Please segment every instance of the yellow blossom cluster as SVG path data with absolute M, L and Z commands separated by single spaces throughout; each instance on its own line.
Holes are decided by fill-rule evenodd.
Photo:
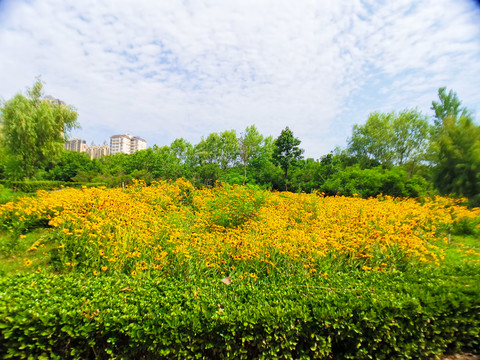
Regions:
M 97 188 L 67 189 L 51 192 L 39 191 L 36 197 L 28 197 L 0 206 L 0 218 L 13 225 L 21 223 L 42 223 L 51 230 L 50 239 L 56 242 L 56 257 L 66 269 L 83 268 L 95 275 L 105 272 L 122 272 L 133 276 L 158 271 L 168 275 L 193 268 L 208 271 L 229 271 L 235 269 L 256 279 L 258 273 L 298 267 L 311 274 L 325 275 L 319 265 L 324 259 L 355 262 L 364 270 L 382 270 L 398 260 L 439 263 L 443 258 L 441 242 L 446 242 L 449 225 L 456 221 L 479 218 L 480 208 L 470 210 L 451 199 L 439 197 L 418 201 L 414 199 L 400 199 L 383 196 L 367 199 L 355 197 L 325 197 L 321 194 L 278 193 L 219 184 L 214 188 L 196 189 L 187 181 L 180 179 L 176 181 L 154 183 L 150 187 L 139 181 L 126 188 Z

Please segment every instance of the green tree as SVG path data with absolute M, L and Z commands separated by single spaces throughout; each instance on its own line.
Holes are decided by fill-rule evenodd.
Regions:
M 461 106 L 461 102 L 458 98 L 457 94 L 452 90 L 450 90 L 447 95 L 446 88 L 447 87 L 443 87 L 438 90 L 439 101 L 432 101 L 432 108 L 431 108 L 434 112 L 435 123 L 437 127 L 441 127 L 444 119 L 450 117 L 454 117 L 456 120 L 462 116 L 471 116 L 466 108 Z
M 380 165 L 386 167 L 390 167 L 394 165 L 401 166 L 409 165 L 412 173 L 414 165 L 424 158 L 427 147 L 430 130 L 427 117 L 423 115 L 417 110 L 404 110 L 397 114 L 396 112 L 384 113 L 375 112 L 370 114 L 367 122 L 363 125 L 354 125 L 352 137 L 348 140 L 348 153 L 356 157 L 360 165 L 364 168 Z
M 235 165 L 238 159 L 239 153 L 239 147 L 238 140 L 236 135 L 236 131 L 232 129 L 233 130 L 227 130 L 221 133 L 220 136 L 219 162 L 222 170 L 225 170 L 227 167 Z
M 211 164 L 220 164 L 220 151 L 222 143 L 220 135 L 217 133 L 212 133 L 206 138 L 202 138 L 200 142 L 194 146 L 194 151 L 196 156 L 198 160 L 198 165 Z
M 440 88 L 438 93 L 440 102 L 432 101 L 432 108 L 435 113 L 435 129 L 431 148 L 434 167 L 434 184 L 439 191 L 445 194 L 453 193 L 459 195 L 468 197 L 473 204 L 480 205 L 480 126 L 475 124 L 468 110 L 462 106 L 460 101 L 455 93 L 451 91 L 447 94 L 445 88 Z
M 297 138 L 295 138 L 292 131 L 287 126 L 281 133 L 278 138 L 274 141 L 273 158 L 274 162 L 284 171 L 285 189 L 288 190 L 288 170 L 299 160 L 303 158 L 302 153 L 303 155 L 304 150 L 299 147 L 301 141 Z
M 239 154 L 238 143 L 235 130 L 227 130 L 221 133 L 211 133 L 206 139 L 202 138 L 200 142 L 195 146 L 194 151 L 198 159 L 198 163 L 201 165 L 208 164 L 218 164 L 223 171 L 229 166 L 233 165 L 237 159 Z
M 254 125 L 246 128 L 245 132 L 242 134 L 238 140 L 239 150 L 240 156 L 243 166 L 244 172 L 244 176 L 243 185 L 245 185 L 247 178 L 247 167 L 252 159 L 259 155 L 261 150 L 261 146 L 264 140 L 264 137 L 258 131 Z
M 182 164 L 185 164 L 193 166 L 193 164 L 192 159 L 194 154 L 193 147 L 191 144 L 182 138 L 178 139 L 175 139 L 170 146 L 170 149 L 175 156 L 179 159 Z
M 2 142 L 5 148 L 9 164 L 9 177 L 14 178 L 27 179 L 32 178 L 39 169 L 45 168 L 49 163 L 58 159 L 62 152 L 68 131 L 79 126 L 77 120 L 77 113 L 73 107 L 60 104 L 49 103 L 43 100 L 43 83 L 38 79 L 32 88 L 27 91 L 27 95 L 18 94 L 3 104 L 0 110 L 3 123 L 2 130 Z
M 53 167 L 48 170 L 48 178 L 52 180 L 65 181 L 70 181 L 80 173 L 92 171 L 99 172 L 95 162 L 91 160 L 87 154 L 74 151 L 64 150 L 61 156 Z

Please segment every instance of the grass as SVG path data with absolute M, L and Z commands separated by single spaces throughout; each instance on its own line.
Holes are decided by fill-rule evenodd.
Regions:
M 13 200 L 13 201 L 26 195 L 25 193 L 21 192 L 14 192 L 12 189 L 6 188 L 2 185 L 0 185 L 0 204 L 4 204 L 8 202 Z
M 49 264 L 48 258 L 46 255 L 54 248 L 53 244 L 46 245 L 36 249 L 31 249 L 34 244 L 41 239 L 46 237 L 49 232 L 44 229 L 37 229 L 21 237 L 13 237 L 9 232 L 0 232 L 0 276 L 8 276 L 23 273 L 30 273 L 36 271 L 40 268 L 44 269 L 48 271 L 54 271 Z

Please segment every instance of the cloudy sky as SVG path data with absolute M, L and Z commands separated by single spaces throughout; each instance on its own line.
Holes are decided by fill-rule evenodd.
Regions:
M 288 125 L 300 139 L 308 157 L 318 158 L 339 146 L 344 147 L 354 124 L 363 124 L 372 111 L 397 111 L 415 107 L 431 116 L 431 102 L 436 99 L 438 88 L 444 86 L 455 91 L 469 109 L 480 115 L 480 4 L 473 0 L 215 0 L 81 0 L 0 0 L 0 98 L 5 100 L 33 85 L 39 75 L 45 84 L 45 93 L 61 99 L 77 108 L 81 129 L 71 134 L 100 144 L 114 134 L 129 133 L 145 138 L 149 145 L 169 145 L 174 139 L 182 137 L 194 144 L 212 132 L 234 129 L 239 133 L 253 123 L 262 134 L 276 137 Z

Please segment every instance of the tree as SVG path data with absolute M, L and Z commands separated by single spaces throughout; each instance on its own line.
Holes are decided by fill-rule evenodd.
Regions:
M 431 126 L 429 125 L 427 117 L 416 110 L 404 110 L 393 118 L 392 129 L 392 135 L 393 161 L 394 165 L 402 166 L 407 171 L 411 177 L 415 174 L 420 164 L 426 160 L 431 131 Z
M 438 94 L 440 102 L 432 101 L 432 109 L 435 113 L 435 125 L 441 128 L 443 120 L 449 117 L 453 117 L 457 119 L 462 116 L 470 116 L 469 112 L 465 107 L 461 107 L 461 102 L 458 98 L 457 94 L 452 90 L 446 93 L 446 87 L 441 87 L 443 88 L 439 88 Z
M 358 161 L 362 167 L 369 167 L 376 166 L 380 164 L 386 167 L 390 167 L 394 165 L 403 166 L 408 163 L 412 168 L 412 173 L 414 164 L 422 160 L 426 151 L 430 131 L 430 127 L 426 117 L 416 110 L 404 110 L 397 114 L 396 112 L 384 113 L 375 112 L 369 115 L 367 122 L 363 125 L 354 125 L 352 137 L 348 141 L 348 152 L 352 155 L 357 157 Z
M 48 170 L 48 178 L 52 180 L 65 181 L 70 181 L 81 172 L 97 171 L 100 170 L 96 167 L 96 163 L 92 161 L 86 153 L 66 150 L 64 150 L 61 156 L 56 163 L 52 168 Z
M 480 127 L 474 123 L 472 117 L 467 109 L 462 107 L 455 93 L 451 91 L 447 94 L 445 88 L 440 88 L 438 94 L 441 102 L 432 101 L 432 109 L 435 113 L 435 129 L 431 148 L 433 157 L 434 169 L 434 183 L 437 189 L 444 194 L 454 193 L 458 195 L 469 197 L 473 205 L 480 205 Z
M 229 130 L 231 131 L 226 130 L 220 134 L 219 164 L 220 164 L 222 170 L 225 170 L 228 166 L 232 166 L 237 162 L 239 154 L 239 148 L 238 141 L 235 130 Z
M 261 145 L 264 140 L 264 137 L 258 131 L 254 125 L 246 128 L 245 132 L 241 135 L 238 141 L 240 156 L 243 165 L 244 171 L 244 176 L 243 185 L 245 185 L 247 177 L 247 166 L 251 160 L 255 157 L 259 155 L 261 149 Z
M 5 102 L 0 110 L 3 123 L 1 131 L 2 135 L 2 141 L 4 145 L 10 167 L 10 178 L 16 178 L 27 179 L 32 178 L 39 169 L 43 169 L 49 163 L 59 158 L 64 147 L 66 133 L 70 130 L 79 126 L 77 120 L 77 113 L 73 107 L 44 101 L 42 92 L 43 86 L 41 81 L 37 80 L 32 89 L 27 91 L 27 95 L 17 94 L 11 99 Z
M 193 146 L 188 142 L 182 138 L 178 138 L 180 139 L 175 139 L 170 146 L 170 149 L 175 156 L 179 159 L 182 164 L 188 164 L 193 165 L 192 163 L 193 151 Z
M 293 165 L 299 160 L 303 158 L 302 153 L 303 155 L 304 150 L 298 147 L 301 142 L 298 138 L 295 138 L 292 131 L 287 127 L 281 132 L 278 138 L 274 141 L 273 160 L 284 171 L 285 187 L 287 191 L 288 173 L 289 168 Z
M 202 137 L 201 141 L 195 145 L 194 150 L 196 156 L 197 156 L 199 165 L 210 164 L 220 164 L 220 157 L 221 139 L 219 134 L 215 133 L 211 133 L 206 139 Z
M 390 141 L 391 136 L 389 135 L 392 119 L 392 114 L 386 114 L 375 112 L 369 115 L 367 122 L 363 125 L 354 125 L 352 136 L 348 141 L 348 151 L 351 155 L 355 156 L 362 167 L 376 166 L 380 164 L 387 165 L 391 165 L 391 159 L 393 155 L 391 150 Z
M 202 138 L 200 142 L 195 147 L 195 153 L 198 158 L 199 165 L 210 164 L 217 164 L 224 170 L 238 159 L 238 143 L 235 130 L 227 130 L 219 134 L 217 133 L 211 133 L 206 139 Z

